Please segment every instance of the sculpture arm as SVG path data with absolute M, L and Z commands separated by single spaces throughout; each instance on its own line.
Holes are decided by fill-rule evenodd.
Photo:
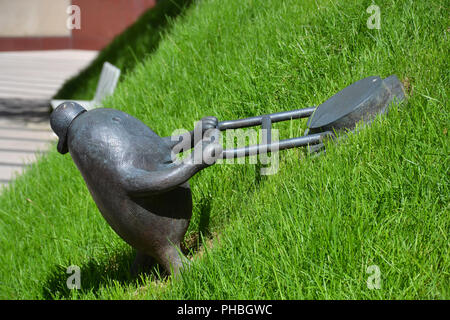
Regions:
M 203 165 L 195 164 L 190 160 L 179 164 L 174 165 L 168 168 L 157 171 L 149 171 L 132 167 L 126 168 L 126 172 L 124 172 L 122 180 L 124 188 L 128 195 L 137 197 L 141 196 L 145 196 L 149 194 L 156 194 L 166 192 L 189 180 L 192 176 L 207 166 Z
M 182 184 L 188 180 L 199 171 L 215 163 L 215 161 L 221 157 L 222 153 L 222 147 L 218 141 L 219 130 L 215 129 L 207 131 L 203 138 L 195 147 L 191 155 L 180 163 L 175 163 L 169 164 L 166 168 L 156 171 L 149 171 L 133 167 L 127 167 L 123 168 L 122 179 L 122 184 L 127 193 L 132 196 L 145 196 L 149 194 L 156 194 L 166 192 Z

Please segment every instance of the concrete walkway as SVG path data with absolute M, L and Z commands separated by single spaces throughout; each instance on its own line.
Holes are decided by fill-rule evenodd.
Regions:
M 35 160 L 37 152 L 44 152 L 48 149 L 50 142 L 54 141 L 56 137 L 51 130 L 49 123 L 50 106 L 49 101 L 66 80 L 75 75 L 84 68 L 95 58 L 97 51 L 74 50 L 57 50 L 49 51 L 0 52 L 0 187 L 9 183 L 26 165 Z

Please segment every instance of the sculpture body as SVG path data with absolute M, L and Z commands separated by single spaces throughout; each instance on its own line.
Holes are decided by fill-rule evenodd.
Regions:
M 172 269 L 176 274 L 183 265 L 183 256 L 179 254 L 180 244 L 187 230 L 192 213 L 192 199 L 188 179 L 207 165 L 197 164 L 191 159 L 182 163 L 174 163 L 171 158 L 171 151 L 176 142 L 170 137 L 162 138 L 139 120 L 121 111 L 110 109 L 95 109 L 86 113 L 72 102 L 67 102 L 57 108 L 52 115 L 51 124 L 55 132 L 60 132 L 60 143 L 64 136 L 58 128 L 58 117 L 71 124 L 61 127 L 67 127 L 66 137 L 62 144 L 67 144 L 67 150 L 60 150 L 61 154 L 68 150 L 82 175 L 93 198 L 103 216 L 116 233 L 138 251 L 136 263 L 145 263 L 154 258 L 168 271 Z M 210 117 L 203 122 L 204 130 L 215 127 L 217 119 Z M 74 112 L 74 105 L 80 112 Z

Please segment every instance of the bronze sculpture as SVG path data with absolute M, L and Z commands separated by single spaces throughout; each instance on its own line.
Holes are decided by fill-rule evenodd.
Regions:
M 355 83 L 336 94 L 320 106 L 231 121 L 219 121 L 214 117 L 206 117 L 199 121 L 194 130 L 182 135 L 171 137 L 161 137 L 139 120 L 121 111 L 106 108 L 87 111 L 77 103 L 68 101 L 58 106 L 51 115 L 51 127 L 59 138 L 57 149 L 62 154 L 69 152 L 82 175 L 93 198 L 103 216 L 117 234 L 138 251 L 134 265 L 135 270 L 152 264 L 154 258 L 167 270 L 177 274 L 188 261 L 180 252 L 180 246 L 189 224 L 192 213 L 192 198 L 188 180 L 199 171 L 213 164 L 217 159 L 238 157 L 302 146 L 320 145 L 325 138 L 334 136 L 341 130 L 352 130 L 358 121 L 370 122 L 377 114 L 385 113 L 394 98 L 401 102 L 405 97 L 402 85 L 394 75 L 383 80 L 379 77 L 368 77 Z M 217 139 L 218 131 L 246 127 L 260 125 L 268 131 L 264 144 L 237 149 L 223 150 Z M 312 133 L 306 136 L 272 142 L 270 138 L 271 123 L 276 122 L 308 117 L 308 128 Z M 175 161 L 173 156 L 181 143 L 184 150 L 198 146 L 201 153 L 200 162 L 196 152 L 182 162 Z
M 188 178 L 209 165 L 204 162 L 195 164 L 193 157 L 176 165 L 171 158 L 171 149 L 180 139 L 171 137 L 161 138 L 139 120 L 121 111 L 110 109 L 95 109 L 88 112 L 82 107 L 74 102 L 65 102 L 56 108 L 51 117 L 51 126 L 59 138 L 58 151 L 63 154 L 69 151 L 84 179 L 91 194 L 101 213 L 117 234 L 137 250 L 135 268 L 139 268 L 141 264 L 149 264 L 153 257 L 168 271 L 171 267 L 176 274 L 183 265 L 183 258 L 180 254 L 180 244 L 188 227 L 192 212 L 192 201 Z M 217 126 L 217 118 L 207 117 L 200 122 L 204 133 Z M 209 139 L 198 141 L 191 139 L 193 145 L 199 142 L 205 145 L 206 153 L 209 145 L 213 146 Z M 194 130 L 188 134 L 194 138 Z

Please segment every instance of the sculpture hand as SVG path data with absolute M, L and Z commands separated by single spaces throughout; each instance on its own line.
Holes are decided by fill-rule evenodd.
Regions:
M 208 116 L 203 118 L 196 124 L 196 126 L 194 130 L 201 130 L 203 136 L 206 131 L 210 129 L 214 129 L 217 128 L 218 123 L 218 119 L 216 117 L 212 116 Z
M 203 118 L 197 122 L 193 130 L 180 135 L 177 135 L 165 137 L 163 139 L 168 146 L 172 149 L 175 154 L 192 148 L 200 142 L 204 136 L 205 132 L 209 130 L 217 128 L 218 124 L 217 118 L 212 116 L 208 116 Z

